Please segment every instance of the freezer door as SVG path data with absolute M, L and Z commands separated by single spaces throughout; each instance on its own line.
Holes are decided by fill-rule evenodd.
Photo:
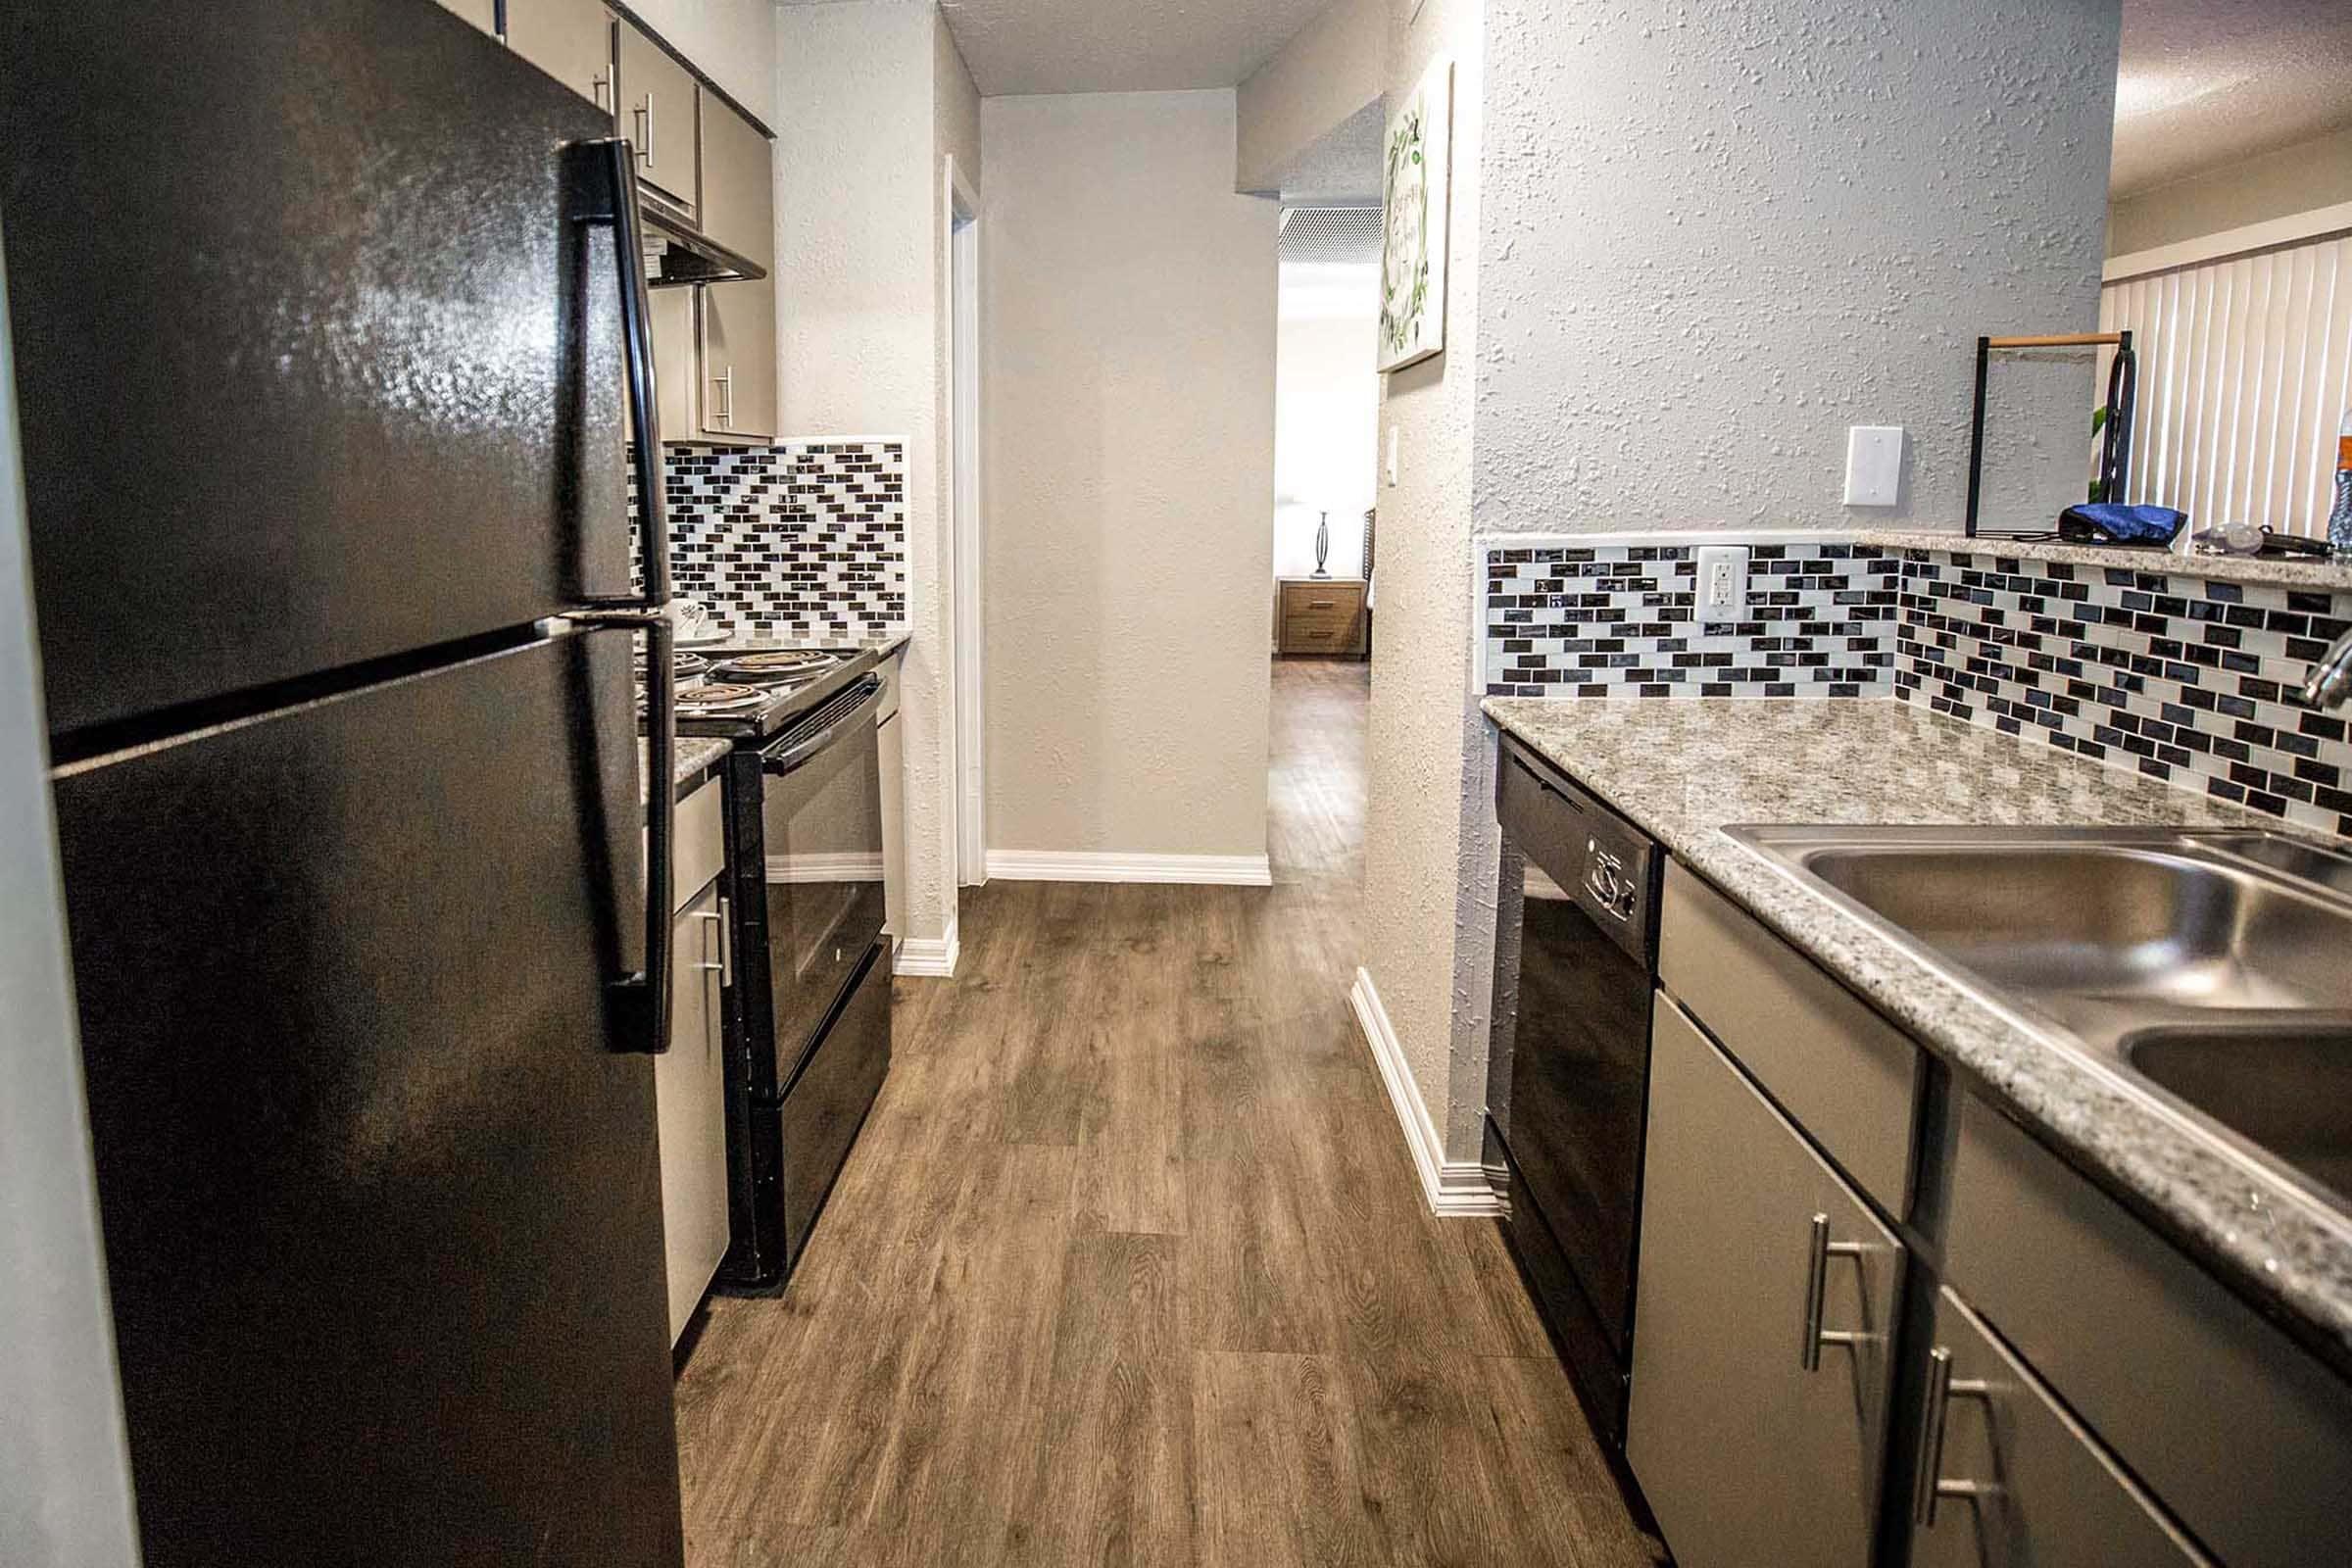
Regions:
M 40 637 L 53 735 L 530 622 L 567 601 L 628 592 L 617 299 L 610 229 L 569 222 L 563 144 L 612 134 L 609 116 L 450 13 L 413 0 L 91 0 L 0 8 L 0 182 Z
M 544 643 L 61 770 L 56 795 L 103 1229 L 144 1555 L 149 1565 L 270 1563 L 674 1565 L 682 1561 L 652 1060 L 617 1051 L 600 996 L 637 939 L 637 795 L 625 635 L 612 631 Z

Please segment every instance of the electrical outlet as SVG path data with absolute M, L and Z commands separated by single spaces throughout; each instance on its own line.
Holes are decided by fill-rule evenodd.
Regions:
M 1699 547 L 1695 557 L 1698 582 L 1697 597 L 1697 619 L 1701 626 L 1727 624 L 1741 619 L 1747 593 L 1749 551 L 1745 546 Z

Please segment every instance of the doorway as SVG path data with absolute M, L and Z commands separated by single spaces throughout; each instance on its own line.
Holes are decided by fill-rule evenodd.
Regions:
M 1369 658 L 1371 540 L 1375 521 L 1379 391 L 1376 362 L 1379 305 L 1380 208 L 1359 205 L 1286 207 L 1279 228 L 1273 550 L 1274 650 L 1277 656 Z

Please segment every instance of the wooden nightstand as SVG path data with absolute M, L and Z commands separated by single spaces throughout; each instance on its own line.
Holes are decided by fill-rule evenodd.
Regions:
M 1291 577 L 1278 581 L 1278 651 L 1285 655 L 1336 655 L 1361 657 L 1365 650 L 1366 617 L 1364 600 L 1366 584 L 1360 579 Z

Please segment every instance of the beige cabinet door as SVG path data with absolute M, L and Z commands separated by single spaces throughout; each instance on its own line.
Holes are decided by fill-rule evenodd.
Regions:
M 703 291 L 698 287 L 683 286 L 651 289 L 648 296 L 654 347 L 658 421 L 663 445 L 700 440 L 694 392 L 698 375 L 695 296 Z M 637 437 L 632 415 L 627 435 L 632 443 Z
M 442 7 L 463 19 L 483 32 L 495 36 L 497 32 L 496 0 L 436 0 Z
M 511 48 L 609 113 L 612 110 L 613 19 L 600 0 L 507 0 L 507 39 Z
M 729 1244 L 721 993 L 727 966 L 725 917 L 717 882 L 710 883 L 675 917 L 674 937 L 678 965 L 673 977 L 670 1051 L 654 1059 L 670 1335 L 674 1347 L 700 1301 Z
M 697 212 L 699 189 L 698 83 L 691 74 L 644 31 L 624 20 L 617 24 L 618 132 L 631 140 L 637 152 L 640 181 L 691 220 Z
M 1905 1250 L 1839 1176 L 1663 994 L 1655 1009 L 1627 1455 L 1681 1568 L 1867 1568 L 1885 1465 L 1889 1370 Z
M 1938 1296 L 1921 1451 L 1912 1478 L 1913 1568 L 2102 1568 L 2111 1564 L 2188 1568 L 2210 1561 L 2183 1538 L 2034 1376 L 1947 1287 Z
M 774 263 L 772 144 L 764 133 L 708 89 L 700 89 L 699 122 L 702 145 L 701 213 L 704 231 L 722 245 L 770 269 Z
M 777 430 L 778 378 L 774 280 L 760 280 L 706 285 L 696 290 L 700 295 L 700 428 L 706 436 L 740 442 L 772 442 Z

